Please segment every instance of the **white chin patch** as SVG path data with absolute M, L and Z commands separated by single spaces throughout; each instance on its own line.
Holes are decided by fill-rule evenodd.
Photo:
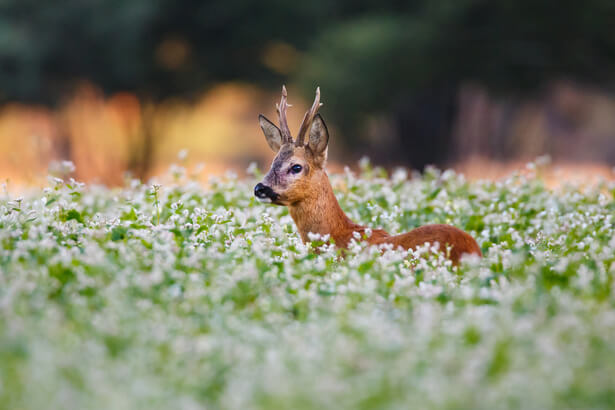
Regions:
M 269 197 L 265 197 L 263 198 L 257 197 L 257 199 L 259 202 L 266 203 L 271 203 L 272 201 Z

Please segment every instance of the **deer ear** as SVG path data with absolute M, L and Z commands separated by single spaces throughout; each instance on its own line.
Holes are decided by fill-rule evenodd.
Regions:
M 328 130 L 320 114 L 316 114 L 312 123 L 309 136 L 308 146 L 314 155 L 316 161 L 321 165 L 326 161 L 329 136 Z
M 273 151 L 277 153 L 282 145 L 283 140 L 281 132 L 279 128 L 265 117 L 261 114 L 259 117 L 259 123 L 262 130 L 266 138 L 267 143 Z

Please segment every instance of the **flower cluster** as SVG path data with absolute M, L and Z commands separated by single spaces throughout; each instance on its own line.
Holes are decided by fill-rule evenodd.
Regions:
M 0 199 L 0 402 L 6 408 L 186 408 L 270 409 L 275 408 L 609 408 L 615 403 L 615 184 L 607 182 L 591 186 L 565 186 L 549 190 L 537 175 L 513 175 L 506 180 L 469 182 L 459 173 L 430 169 L 418 176 L 399 170 L 390 175 L 363 159 L 359 175 L 349 171 L 331 178 L 342 208 L 357 222 L 397 234 L 428 223 L 449 223 L 472 233 L 483 250 L 484 258 L 470 257 L 454 268 L 435 243 L 412 250 L 368 247 L 357 237 L 344 256 L 323 237 L 311 236 L 312 244 L 302 244 L 286 208 L 260 204 L 251 195 L 259 170 L 251 165 L 252 180 L 230 176 L 210 180 L 207 189 L 192 181 L 184 168 L 172 168 L 173 183 L 148 185 L 129 180 L 123 189 L 111 189 L 53 177 L 46 189 L 16 198 L 6 191 Z

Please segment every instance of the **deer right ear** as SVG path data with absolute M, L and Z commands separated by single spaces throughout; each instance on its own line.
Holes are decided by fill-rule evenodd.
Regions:
M 262 130 L 266 138 L 266 141 L 273 151 L 277 153 L 282 145 L 283 140 L 281 132 L 279 128 L 265 117 L 261 114 L 259 117 L 259 123 Z
M 316 114 L 312 123 L 309 135 L 308 147 L 314 155 L 315 161 L 322 166 L 326 160 L 327 156 L 327 150 L 329 138 L 329 134 L 326 126 L 320 114 Z

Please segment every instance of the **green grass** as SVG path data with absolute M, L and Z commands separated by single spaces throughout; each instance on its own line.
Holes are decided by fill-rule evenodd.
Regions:
M 450 223 L 473 233 L 485 253 L 484 259 L 467 259 L 458 270 L 441 256 L 430 254 L 427 246 L 417 251 L 381 250 L 354 243 L 345 259 L 330 245 L 317 254 L 301 243 L 286 209 L 257 203 L 252 196 L 254 180 L 216 179 L 206 191 L 175 168 L 176 182 L 154 187 L 130 180 L 124 189 L 109 189 L 52 179 L 49 187 L 18 200 L 6 192 L 0 202 L 0 407 L 8 409 L 218 409 L 378 409 L 611 408 L 615 407 L 615 184 L 548 190 L 539 177 L 513 176 L 502 182 L 466 182 L 461 175 L 431 169 L 411 179 L 401 170 L 390 176 L 364 162 L 361 174 L 335 175 L 332 179 L 342 206 L 355 221 L 399 233 L 427 223 Z

